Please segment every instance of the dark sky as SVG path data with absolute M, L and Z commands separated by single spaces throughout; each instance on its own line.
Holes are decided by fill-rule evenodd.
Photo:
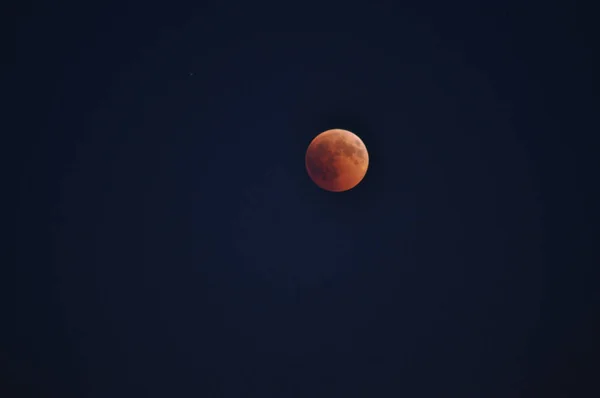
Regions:
M 17 265 L 10 274 L 8 332 L 3 351 L 5 397 L 280 397 L 591 397 L 598 388 L 598 259 L 592 235 L 597 229 L 598 178 L 596 172 L 597 82 L 593 80 L 591 14 L 573 2 L 554 3 L 449 1 L 325 2 L 200 2 L 185 4 L 142 2 L 56 2 L 20 4 L 13 9 L 13 69 L 2 78 L 10 95 L 8 153 L 10 181 L 16 183 L 16 199 L 8 209 L 15 229 L 10 252 Z M 370 150 L 370 168 L 362 184 L 344 194 L 321 191 L 308 177 L 303 164 L 306 147 L 315 135 L 333 127 L 358 133 Z

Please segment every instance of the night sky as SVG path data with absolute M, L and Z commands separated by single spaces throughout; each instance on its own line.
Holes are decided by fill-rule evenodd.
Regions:
M 324 2 L 219 2 L 70 2 L 23 3 L 12 8 L 10 70 L 2 79 L 10 98 L 5 144 L 13 202 L 7 207 L 11 229 L 8 310 L 1 327 L 10 334 L 3 342 L 2 397 L 118 398 L 123 397 L 385 397 L 436 398 L 593 397 L 600 388 L 598 258 L 593 233 L 598 231 L 597 120 L 597 81 L 593 81 L 591 14 L 573 2 L 552 3 L 448 1 Z M 305 173 L 304 154 L 316 134 L 336 127 L 359 134 L 369 150 L 370 166 L 364 181 L 346 193 L 320 190 Z

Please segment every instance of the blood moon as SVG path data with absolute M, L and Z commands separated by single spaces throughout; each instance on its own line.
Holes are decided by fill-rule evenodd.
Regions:
M 307 172 L 316 185 L 325 190 L 335 192 L 340 192 L 352 189 L 362 181 L 367 171 L 369 163 L 368 152 L 364 143 L 359 137 L 350 131 L 339 129 L 332 129 L 321 133 L 312 140 L 306 152 L 305 161 Z

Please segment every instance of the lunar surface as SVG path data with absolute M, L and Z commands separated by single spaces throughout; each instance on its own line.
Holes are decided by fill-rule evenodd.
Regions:
M 369 163 L 368 152 L 365 145 L 358 136 L 349 131 L 340 129 L 332 129 L 324 132 L 315 137 L 307 149 L 305 158 L 306 168 L 311 179 L 321 188 L 328 191 L 339 192 L 350 190 L 362 181 L 367 171 Z

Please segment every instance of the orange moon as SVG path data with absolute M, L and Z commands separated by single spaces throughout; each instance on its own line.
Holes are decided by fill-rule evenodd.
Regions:
M 369 159 L 367 148 L 361 139 L 350 131 L 339 129 L 331 129 L 320 134 L 314 138 L 308 147 L 305 157 L 305 165 L 310 178 L 322 189 L 333 192 L 340 192 L 352 189 L 362 181 L 368 169 Z

